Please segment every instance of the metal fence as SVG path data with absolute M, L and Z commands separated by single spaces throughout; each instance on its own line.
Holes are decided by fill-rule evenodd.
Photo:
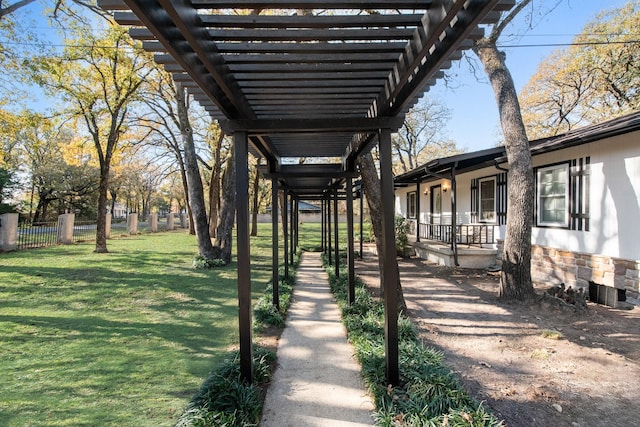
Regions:
M 35 248 L 50 246 L 57 244 L 58 238 L 58 221 L 48 221 L 50 222 L 24 223 L 19 224 L 16 242 L 18 250 L 30 249 Z
M 73 242 L 84 242 L 88 241 L 95 240 L 97 225 L 96 220 L 90 221 L 75 221 L 73 231 Z

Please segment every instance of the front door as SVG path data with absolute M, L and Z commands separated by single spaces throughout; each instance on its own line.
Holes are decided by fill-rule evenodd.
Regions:
M 440 185 L 430 187 L 432 188 L 430 190 L 431 199 L 430 197 L 431 224 L 441 224 L 442 216 L 442 190 Z

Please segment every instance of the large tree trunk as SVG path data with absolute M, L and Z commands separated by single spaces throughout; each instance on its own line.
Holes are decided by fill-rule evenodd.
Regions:
M 96 231 L 96 240 L 95 253 L 108 253 L 107 243 L 106 220 L 108 204 L 107 194 L 108 190 L 109 171 L 110 167 L 108 163 L 101 165 L 101 170 L 98 191 L 98 213 Z
M 189 123 L 183 89 L 178 88 L 176 97 L 178 114 L 183 142 L 184 152 L 185 171 L 188 185 L 188 204 L 190 208 L 190 214 L 197 238 L 199 255 L 207 259 L 213 259 L 215 256 L 213 247 L 209 233 L 207 216 L 204 198 L 204 191 L 198 166 L 192 132 Z
M 256 166 L 255 176 L 253 184 L 252 205 L 252 223 L 251 227 L 250 236 L 258 236 L 258 205 L 259 197 L 258 197 L 260 178 L 260 174 L 258 171 Z
M 530 149 L 513 80 L 505 64 L 503 54 L 496 49 L 495 40 L 485 39 L 477 42 L 474 51 L 482 63 L 495 93 L 499 111 L 501 126 L 503 131 L 508 162 L 508 199 L 506 232 L 503 251 L 501 279 L 499 294 L 501 298 L 523 300 L 534 294 L 531 277 L 531 238 L 533 215 L 533 176 Z
M 394 284 L 388 286 L 383 280 L 385 276 L 384 271 L 383 255 L 384 251 L 382 235 L 382 202 L 380 181 L 378 174 L 372 155 L 368 154 L 359 156 L 358 163 L 363 184 L 366 197 L 368 203 L 377 250 L 381 282 L 381 297 L 388 288 L 392 288 Z M 397 290 L 398 306 L 399 310 L 406 310 L 406 305 L 401 284 L 399 274 L 395 281 L 395 286 Z M 394 259 L 397 265 L 397 259 Z
M 231 262 L 232 238 L 232 233 L 234 224 L 236 208 L 236 186 L 234 150 L 232 146 L 225 170 L 222 180 L 222 197 L 218 227 L 217 228 L 215 244 L 216 258 L 222 259 L 226 263 Z
M 214 152 L 214 158 L 210 183 L 209 188 L 209 200 L 210 206 L 209 213 L 209 229 L 211 237 L 216 237 L 219 212 L 220 202 L 220 186 L 221 162 L 221 149 L 225 134 L 221 129 L 219 136 Z

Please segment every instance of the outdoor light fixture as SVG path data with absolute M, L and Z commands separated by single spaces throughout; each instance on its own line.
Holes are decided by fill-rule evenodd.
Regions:
M 442 188 L 443 192 L 447 192 L 449 188 L 449 186 L 448 182 L 445 181 L 442 185 Z
M 429 193 L 429 189 L 427 189 L 429 188 L 425 189 L 423 194 L 426 195 L 430 194 Z

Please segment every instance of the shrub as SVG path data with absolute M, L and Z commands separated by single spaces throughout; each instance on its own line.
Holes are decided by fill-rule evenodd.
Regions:
M 443 354 L 431 348 L 426 347 L 419 341 L 415 327 L 411 321 L 401 313 L 398 320 L 399 340 L 399 352 L 400 386 L 392 387 L 386 383 L 385 372 L 384 313 L 383 304 L 373 298 L 358 278 L 356 280 L 356 298 L 352 305 L 347 305 L 347 286 L 345 277 L 336 278 L 332 268 L 327 268 L 332 291 L 336 297 L 342 310 L 343 321 L 348 331 L 348 337 L 355 349 L 356 357 L 361 366 L 362 375 L 376 406 L 376 424 L 383 426 L 462 426 L 497 427 L 503 425 L 464 391 L 451 371 L 443 365 Z
M 223 260 L 218 258 L 214 259 L 209 259 L 199 255 L 194 257 L 193 262 L 193 267 L 197 269 L 208 269 L 225 266 L 226 264 Z

